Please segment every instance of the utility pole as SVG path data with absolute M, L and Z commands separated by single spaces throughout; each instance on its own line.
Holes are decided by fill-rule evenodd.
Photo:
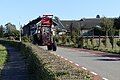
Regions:
M 20 35 L 19 40 L 21 43 L 21 35 L 22 25 L 21 27 L 20 23 L 19 21 L 20 31 Z

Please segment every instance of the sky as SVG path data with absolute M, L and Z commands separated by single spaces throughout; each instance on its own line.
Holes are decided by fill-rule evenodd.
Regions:
M 96 16 L 97 15 L 109 17 L 116 17 L 120 16 L 120 4 L 119 6 L 120 0 L 1 0 L 0 3 L 0 25 L 3 25 L 3 27 L 6 23 L 11 22 L 11 23 L 16 25 L 16 26 L 18 30 L 20 26 L 18 25 L 23 25 L 28 23 L 30 21 L 37 18 L 37 17 L 41 16 L 45 14 L 51 14 L 58 17 L 62 20 L 80 20 L 82 18 L 95 18 Z

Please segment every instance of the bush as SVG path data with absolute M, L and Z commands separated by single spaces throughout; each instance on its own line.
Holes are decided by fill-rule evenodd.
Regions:
M 78 41 L 79 42 L 78 47 L 83 48 L 84 42 L 83 44 L 84 40 L 83 42 L 83 37 L 80 37 Z
M 62 42 L 62 44 L 66 44 L 67 40 L 66 35 L 64 33 L 61 38 Z
M 106 45 L 106 39 L 105 38 L 101 40 L 103 41 L 101 41 L 105 47 Z
M 117 40 L 117 44 L 120 48 L 120 39 L 118 42 Z
M 108 38 L 110 39 L 110 42 L 112 46 L 113 49 L 114 45 L 114 38 L 112 37 Z
M 23 42 L 30 42 L 30 38 L 26 36 L 23 36 L 22 39 Z

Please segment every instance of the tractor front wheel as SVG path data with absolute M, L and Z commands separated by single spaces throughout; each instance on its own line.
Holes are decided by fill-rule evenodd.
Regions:
M 55 42 L 52 44 L 53 51 L 56 51 L 57 50 L 57 46 Z

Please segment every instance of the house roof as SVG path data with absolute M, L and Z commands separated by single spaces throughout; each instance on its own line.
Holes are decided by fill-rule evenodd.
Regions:
M 61 20 L 62 24 L 66 27 L 67 30 L 70 26 L 77 28 L 75 27 L 81 28 L 82 26 L 82 29 L 91 29 L 92 27 L 96 27 L 95 26 L 100 24 L 100 18 L 93 18 L 85 19 L 85 17 L 82 21 L 78 20 Z

